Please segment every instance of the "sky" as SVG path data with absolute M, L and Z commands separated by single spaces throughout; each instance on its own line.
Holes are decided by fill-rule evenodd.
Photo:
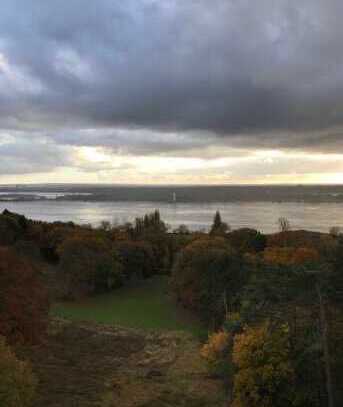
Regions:
M 343 2 L 339 0 L 96 0 L 1 0 L 0 11 L 0 184 L 67 182 L 142 184 L 220 184 L 343 183 Z

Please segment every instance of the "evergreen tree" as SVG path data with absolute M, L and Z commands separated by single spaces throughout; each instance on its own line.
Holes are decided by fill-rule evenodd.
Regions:
M 229 232 L 229 227 L 227 223 L 223 222 L 221 218 L 220 212 L 217 210 L 214 217 L 213 223 L 211 227 L 210 234 L 213 235 L 224 235 L 228 230 Z

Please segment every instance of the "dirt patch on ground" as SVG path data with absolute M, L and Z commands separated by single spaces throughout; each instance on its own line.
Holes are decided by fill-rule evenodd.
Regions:
M 189 334 L 176 332 L 160 333 L 152 333 L 131 329 L 85 323 L 73 323 L 62 320 L 52 320 L 48 337 L 44 344 L 30 349 L 19 350 L 22 356 L 31 360 L 34 369 L 39 379 L 39 397 L 34 407 L 88 407 L 92 406 L 111 407 L 217 407 L 224 406 L 225 397 L 222 381 L 209 376 L 205 366 L 199 355 L 199 342 Z

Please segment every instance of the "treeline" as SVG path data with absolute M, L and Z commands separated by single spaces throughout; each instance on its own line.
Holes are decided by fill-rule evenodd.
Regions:
M 145 279 L 157 274 L 170 274 L 171 287 L 177 300 L 207 322 L 211 335 L 202 352 L 212 370 L 226 379 L 232 402 L 235 407 L 274 406 L 323 406 L 328 399 L 319 312 L 318 287 L 323 295 L 329 316 L 340 315 L 342 295 L 343 240 L 339 233 L 327 234 L 290 230 L 290 225 L 284 218 L 279 221 L 281 233 L 266 235 L 252 229 L 231 230 L 216 212 L 210 233 L 190 232 L 184 225 L 170 233 L 157 211 L 136 219 L 132 224 L 114 225 L 104 221 L 98 228 L 58 222 L 50 223 L 31 221 L 20 215 L 5 211 L 0 216 L 0 372 L 15 371 L 17 374 L 0 373 L 0 388 L 6 388 L 0 395 L 0 405 L 19 407 L 29 405 L 33 396 L 36 380 L 28 365 L 18 360 L 8 346 L 20 343 L 37 343 L 44 338 L 48 321 L 49 299 L 76 299 L 113 290 L 135 279 Z M 329 320 L 330 346 L 340 350 L 337 320 Z M 342 352 L 329 362 L 334 379 L 342 372 Z M 338 385 L 334 383 L 335 397 L 339 397 Z M 11 389 L 21 389 L 15 396 Z
M 167 273 L 172 259 L 174 248 L 165 224 L 161 219 L 158 211 L 135 220 L 134 224 L 113 227 L 105 222 L 98 228 L 58 222 L 52 223 L 36 222 L 28 220 L 22 216 L 5 211 L 0 217 L 0 245 L 10 247 L 18 253 L 33 263 L 44 262 L 53 266 L 58 280 L 63 281 L 65 298 L 72 298 L 99 293 L 113 289 L 123 284 L 131 278 L 146 278 L 154 274 Z

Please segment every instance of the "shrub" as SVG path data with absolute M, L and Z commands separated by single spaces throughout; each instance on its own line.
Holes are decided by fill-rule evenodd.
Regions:
M 210 335 L 207 342 L 201 349 L 201 355 L 207 362 L 210 369 L 216 373 L 223 374 L 228 374 L 230 368 L 229 359 L 229 355 L 232 345 L 232 337 L 229 333 L 222 330 L 223 331 L 216 332 Z
M 4 248 L 0 250 L 0 335 L 4 335 L 11 342 L 19 341 L 34 342 L 38 341 L 44 332 L 47 324 L 48 307 L 48 303 L 46 291 L 39 278 L 38 273 L 26 259 L 20 257 L 12 250 Z
M 0 405 L 4 407 L 27 407 L 32 406 L 34 399 L 37 381 L 31 370 L 30 366 L 26 363 L 17 359 L 15 355 L 7 345 L 4 338 L 0 336 Z
M 294 372 L 290 360 L 290 345 L 289 330 L 287 325 L 278 326 L 272 327 L 270 323 L 266 323 L 260 326 L 252 328 L 246 327 L 243 333 L 235 336 L 233 348 L 233 361 L 237 368 L 237 372 L 234 378 L 234 396 L 233 407 L 288 407 L 293 405 L 294 389 Z

